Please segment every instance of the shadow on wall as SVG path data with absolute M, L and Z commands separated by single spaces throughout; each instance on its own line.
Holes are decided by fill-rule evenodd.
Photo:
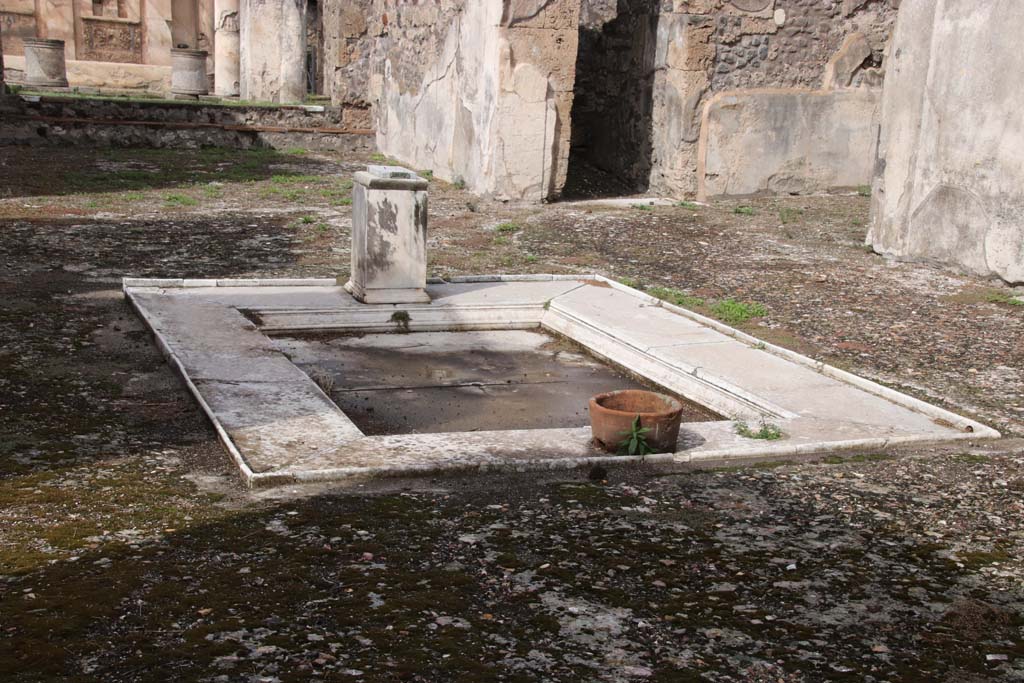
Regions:
M 584 198 L 632 194 L 648 190 L 652 161 L 653 98 L 654 70 L 659 3 L 655 0 L 618 0 L 616 17 L 602 25 L 580 25 L 571 126 L 571 146 L 566 184 L 562 195 L 566 198 Z

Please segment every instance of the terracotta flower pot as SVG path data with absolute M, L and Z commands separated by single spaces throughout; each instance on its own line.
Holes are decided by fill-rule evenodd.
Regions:
M 620 446 L 630 430 L 635 419 L 640 416 L 640 427 L 650 429 L 643 437 L 654 453 L 669 453 L 675 451 L 681 422 L 682 404 L 670 396 L 653 392 L 638 390 L 622 390 L 597 395 L 590 399 L 589 408 L 593 438 L 608 452 L 620 452 Z

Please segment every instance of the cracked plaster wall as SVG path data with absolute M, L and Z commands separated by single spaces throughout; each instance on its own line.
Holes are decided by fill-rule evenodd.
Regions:
M 324 0 L 325 84 L 350 125 L 377 128 L 380 151 L 448 180 L 462 179 L 475 192 L 517 199 L 540 199 L 557 195 L 563 185 L 567 166 L 579 28 L 597 29 L 617 16 L 621 0 L 444 0 L 417 4 L 384 0 Z M 650 191 L 671 196 L 695 195 L 701 182 L 697 168 L 704 106 L 718 93 L 737 91 L 755 99 L 766 89 L 790 89 L 795 96 L 813 89 L 877 88 L 882 78 L 878 68 L 899 0 L 661 0 L 656 29 L 650 109 Z M 874 155 L 862 135 L 847 147 L 852 155 Z M 785 140 L 799 133 L 800 121 L 787 125 Z M 779 131 L 763 126 L 752 133 L 770 138 Z M 828 182 L 813 177 L 805 187 L 817 189 Z M 749 165 L 757 161 L 742 156 L 725 161 Z M 857 120 L 851 127 L 859 132 L 869 125 Z M 837 102 L 836 112 L 850 110 Z M 766 180 L 759 189 L 771 190 Z
M 369 31 L 376 35 L 369 53 L 368 101 L 372 103 L 380 151 L 418 169 L 431 169 L 439 179 L 464 182 L 473 192 L 511 199 L 540 200 L 557 192 L 564 183 L 578 26 L 578 3 L 557 0 L 491 0 L 487 2 L 450 0 L 424 5 L 396 5 L 378 0 Z
M 882 105 L 882 125 L 868 244 L 880 253 L 907 260 L 920 260 L 955 265 L 975 274 L 997 276 L 1010 283 L 1024 284 L 1024 125 L 1019 114 L 1024 107 L 1024 95 L 1008 75 L 1024 72 L 1024 55 L 1018 41 L 1024 26 L 1024 6 L 1014 0 L 992 0 L 983 4 L 961 0 L 904 0 L 891 48 Z

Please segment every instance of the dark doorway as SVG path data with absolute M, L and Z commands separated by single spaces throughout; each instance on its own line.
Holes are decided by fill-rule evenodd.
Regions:
M 315 0 L 307 0 L 306 24 L 307 32 L 306 74 L 307 93 L 311 95 L 320 95 L 324 93 L 323 54 L 323 15 L 319 2 Z
M 571 149 L 563 198 L 588 198 L 626 195 L 644 192 L 648 189 L 652 160 L 652 122 L 654 71 L 659 1 L 655 0 L 618 0 L 616 16 L 607 22 L 581 23 L 571 123 Z

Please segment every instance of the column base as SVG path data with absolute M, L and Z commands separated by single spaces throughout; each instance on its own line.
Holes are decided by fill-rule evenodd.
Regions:
M 432 303 L 429 295 L 424 288 L 366 288 L 350 280 L 343 286 L 356 300 L 366 304 L 397 304 Z

